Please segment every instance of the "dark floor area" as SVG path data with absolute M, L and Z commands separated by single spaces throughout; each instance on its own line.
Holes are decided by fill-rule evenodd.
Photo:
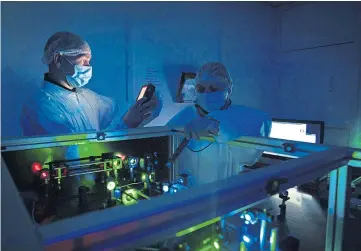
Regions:
M 299 191 L 295 188 L 289 190 L 289 195 L 290 199 L 286 203 L 286 217 L 284 222 L 274 221 L 274 226 L 279 228 L 280 239 L 281 239 L 290 234 L 295 236 L 300 239 L 300 251 L 325 251 L 326 222 L 327 218 L 327 203 L 321 203 L 316 197 Z M 346 223 L 347 225 L 345 231 L 345 247 L 344 251 L 361 251 L 361 220 L 359 212 L 352 212 L 352 216 L 349 217 Z M 282 200 L 278 196 L 274 196 L 257 206 L 258 207 L 269 209 L 272 214 L 275 215 L 279 214 L 279 206 Z

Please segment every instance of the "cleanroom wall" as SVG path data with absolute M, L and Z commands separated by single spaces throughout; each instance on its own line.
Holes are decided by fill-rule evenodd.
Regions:
M 278 58 L 279 66 L 279 84 L 277 90 L 277 117 L 294 119 L 317 120 L 325 121 L 325 144 L 361 146 L 361 58 L 361 4 L 357 2 L 319 2 L 317 3 L 299 3 L 285 5 L 277 9 L 280 16 L 280 46 Z

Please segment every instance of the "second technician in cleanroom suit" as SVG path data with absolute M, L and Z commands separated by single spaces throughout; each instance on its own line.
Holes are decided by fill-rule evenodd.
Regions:
M 271 120 L 267 113 L 256 109 L 238 105 L 232 105 L 231 97 L 232 91 L 232 81 L 230 75 L 224 65 L 216 62 L 214 63 L 208 63 L 202 66 L 197 73 L 195 80 L 196 80 L 196 105 L 185 109 L 168 122 L 168 126 L 172 128 L 177 128 L 184 127 L 186 137 L 191 139 L 187 147 L 179 157 L 179 173 L 186 173 L 190 176 L 189 179 L 190 186 L 198 185 L 212 182 L 223 179 L 238 174 L 243 166 L 250 166 L 256 163 L 262 154 L 262 151 L 223 144 L 243 136 L 269 136 L 271 127 Z M 202 136 L 207 136 L 210 134 L 215 135 L 216 142 L 212 143 L 208 141 L 198 140 Z

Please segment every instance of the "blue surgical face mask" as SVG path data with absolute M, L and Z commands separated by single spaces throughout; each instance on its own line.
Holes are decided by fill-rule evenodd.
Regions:
M 223 91 L 214 92 L 206 93 L 200 93 L 196 92 L 196 99 L 195 103 L 202 107 L 202 108 L 208 112 L 210 112 L 220 110 L 223 108 L 227 100 L 229 95 L 227 90 Z
M 66 78 L 69 85 L 75 88 L 83 87 L 84 86 L 88 83 L 92 76 L 92 67 L 90 66 L 85 66 L 75 65 L 74 68 L 74 73 L 72 76 L 66 75 Z
M 74 74 L 72 75 L 67 75 L 66 73 L 66 79 L 69 85 L 75 88 L 83 87 L 84 86 L 88 83 L 92 76 L 92 68 L 91 66 L 87 66 L 75 65 L 72 63 L 67 59 L 66 59 L 68 62 L 74 66 Z

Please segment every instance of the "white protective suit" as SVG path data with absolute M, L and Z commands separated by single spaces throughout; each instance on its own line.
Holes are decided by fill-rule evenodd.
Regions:
M 259 110 L 243 106 L 231 106 L 226 110 L 220 110 L 209 113 L 206 117 L 213 118 L 220 122 L 220 127 L 219 136 L 215 137 L 216 142 L 212 143 L 208 141 L 196 140 L 192 139 L 178 158 L 178 174 L 186 173 L 190 175 L 189 180 L 189 184 L 191 187 L 213 182 L 230 177 L 239 173 L 244 165 L 250 166 L 256 163 L 261 156 L 263 152 L 258 150 L 227 145 L 226 142 L 236 139 L 242 136 L 263 136 L 268 137 L 271 129 L 271 120 L 268 114 Z M 170 128 L 178 128 L 183 127 L 193 119 L 199 116 L 195 107 L 191 106 L 186 108 L 171 120 L 167 123 Z
M 127 128 L 122 119 L 125 112 L 120 110 L 114 101 L 108 97 L 102 96 L 86 88 L 78 88 L 74 91 L 70 91 L 64 88 L 44 80 L 44 85 L 34 98 L 24 104 L 21 118 L 21 122 L 24 136 L 47 135 L 60 135 L 74 133 L 93 132 L 103 130 L 108 130 Z

